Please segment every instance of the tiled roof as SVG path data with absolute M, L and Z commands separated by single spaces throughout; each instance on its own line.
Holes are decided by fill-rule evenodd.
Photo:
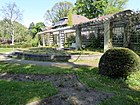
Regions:
M 95 24 L 99 22 L 103 22 L 107 20 L 116 18 L 122 16 L 120 17 L 125 17 L 130 16 L 128 15 L 135 13 L 131 10 L 124 10 L 126 11 L 122 11 L 114 14 L 110 14 L 108 15 L 102 16 L 95 18 L 89 20 L 89 21 L 82 23 L 74 25 L 75 26 L 81 25 L 84 24 L 82 25 L 86 24 L 84 25 L 91 23 L 95 23 Z
M 131 10 L 126 10 L 118 13 L 112 14 L 111 14 L 103 16 L 97 17 L 98 18 L 89 19 L 83 16 L 74 14 L 72 16 L 72 21 L 74 26 L 83 25 L 81 24 L 87 25 L 85 24 L 90 23 L 103 22 L 110 19 L 113 19 L 120 16 L 125 17 L 126 17 L 130 14 L 131 14 L 135 13 Z M 64 19 L 59 19 L 61 20 L 56 23 L 58 24 L 55 24 L 55 25 L 48 28 L 47 30 L 50 30 L 56 26 L 61 26 L 68 25 L 68 18 L 66 17 L 62 18 Z
M 110 14 L 102 16 L 96 18 L 90 19 L 89 23 L 90 22 L 97 22 L 98 20 L 98 22 L 102 21 L 106 21 L 106 20 L 115 18 L 121 16 L 121 17 L 125 17 L 128 16 L 128 15 L 133 13 L 133 11 L 131 10 L 124 10 L 126 11 L 122 11 L 114 14 Z M 84 24 L 88 23 L 89 22 L 85 22 Z
M 73 25 L 77 25 L 78 24 L 90 21 L 91 20 L 85 17 L 80 15 L 72 14 L 72 21 Z M 54 27 L 59 26 L 68 25 L 68 17 L 65 17 L 61 19 L 52 26 Z
M 91 21 L 95 21 L 100 20 L 107 19 L 113 16 L 113 14 L 109 14 L 109 15 L 102 16 L 95 18 L 89 20 Z
M 72 19 L 73 25 L 74 25 L 86 22 L 90 21 L 91 20 L 83 16 L 74 14 L 72 15 Z

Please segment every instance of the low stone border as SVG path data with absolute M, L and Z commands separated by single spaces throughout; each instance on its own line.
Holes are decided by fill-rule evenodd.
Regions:
M 88 55 L 57 55 L 51 54 L 53 55 L 47 54 L 30 54 L 29 52 L 29 54 L 21 52 L 13 52 L 12 54 L 8 54 L 8 57 L 20 59 L 30 60 L 39 61 L 44 61 L 59 62 L 68 62 L 68 60 L 85 60 L 86 59 L 87 60 L 100 59 L 100 58 L 103 54 L 103 53 L 91 55 L 90 54 Z
M 45 61 L 54 61 L 54 62 L 58 61 L 65 62 L 69 60 L 70 58 L 71 60 L 71 56 L 69 55 L 54 55 L 40 54 L 28 54 L 20 52 L 14 52 L 14 54 L 13 52 L 11 56 L 14 56 L 15 58 L 29 60 Z

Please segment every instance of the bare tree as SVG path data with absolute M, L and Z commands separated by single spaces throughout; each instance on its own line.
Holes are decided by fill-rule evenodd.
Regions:
M 12 46 L 14 43 L 14 38 L 15 40 L 14 35 L 14 29 L 15 31 L 14 26 L 14 21 L 18 21 L 22 19 L 22 13 L 20 9 L 19 9 L 15 3 L 7 3 L 9 4 L 5 4 L 5 6 L 2 6 L 2 8 L 0 10 L 2 13 L 5 19 L 7 20 L 9 21 L 7 21 L 10 26 L 10 30 L 11 28 L 10 32 L 12 39 Z
M 73 6 L 72 3 L 65 1 L 63 2 L 59 2 L 54 5 L 51 10 L 47 10 L 44 16 L 44 17 L 47 23 L 47 21 L 49 21 L 53 23 L 54 23 L 60 19 L 64 17 L 67 17 L 70 10 L 72 10 Z

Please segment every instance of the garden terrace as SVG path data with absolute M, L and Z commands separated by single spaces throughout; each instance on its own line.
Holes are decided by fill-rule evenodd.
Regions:
M 14 56 L 19 59 L 33 60 L 42 61 L 58 61 L 65 62 L 63 61 L 67 62 L 70 58 L 71 60 L 71 56 L 69 55 L 55 55 L 51 54 L 53 55 L 43 54 L 28 54 L 21 52 L 14 52 L 13 55 Z
M 21 50 L 21 49 L 18 50 L 13 53 L 12 56 L 13 57 L 20 59 L 32 60 L 43 61 L 53 61 L 57 62 L 55 61 L 62 62 L 68 62 L 70 60 L 77 60 L 75 59 L 79 60 L 90 59 L 88 60 L 93 59 L 91 60 L 98 58 L 98 59 L 101 57 L 102 53 L 100 52 L 103 52 L 99 49 L 98 49 L 95 51 L 88 51 L 84 50 L 86 51 L 82 50 L 84 51 L 68 50 L 58 50 L 54 48 L 46 48 L 40 47 L 42 48 L 33 48 Z

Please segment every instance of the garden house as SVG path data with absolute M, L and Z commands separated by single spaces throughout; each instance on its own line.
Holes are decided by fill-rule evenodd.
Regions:
M 72 20 L 73 24 L 72 26 L 68 26 L 68 18 L 66 18 L 60 19 L 60 21 L 54 24 L 51 29 L 46 30 L 39 33 L 38 34 L 38 35 L 42 35 L 43 45 L 49 45 L 56 44 L 61 48 L 59 49 L 64 48 L 64 43 L 66 42 L 68 35 L 72 34 L 76 36 L 75 37 L 76 48 L 79 49 L 84 45 L 86 46 L 90 45 L 95 38 L 99 40 L 100 44 L 100 46 L 103 46 L 105 51 L 110 48 L 113 47 L 128 47 L 135 50 L 138 50 L 140 46 L 140 36 L 139 32 L 140 26 L 138 19 L 134 19 L 136 18 L 134 17 L 139 15 L 130 10 L 126 10 L 115 14 L 112 14 L 95 18 L 90 20 L 85 17 L 78 15 L 73 15 L 73 16 Z
M 83 16 L 78 15 L 74 14 L 73 13 L 70 22 L 71 20 L 72 24 L 71 26 L 70 24 L 69 26 L 69 21 L 68 17 L 65 17 L 61 19 L 57 22 L 52 25 L 52 26 L 47 29 L 43 31 L 38 33 L 39 37 L 40 35 L 43 43 L 43 46 L 48 45 L 58 45 L 60 49 L 64 48 L 64 45 L 67 40 L 67 36 L 68 37 L 71 35 L 75 35 L 76 37 L 75 33 L 75 29 L 74 29 L 72 25 L 75 25 L 77 25 L 81 23 L 88 22 L 89 20 L 89 19 Z

